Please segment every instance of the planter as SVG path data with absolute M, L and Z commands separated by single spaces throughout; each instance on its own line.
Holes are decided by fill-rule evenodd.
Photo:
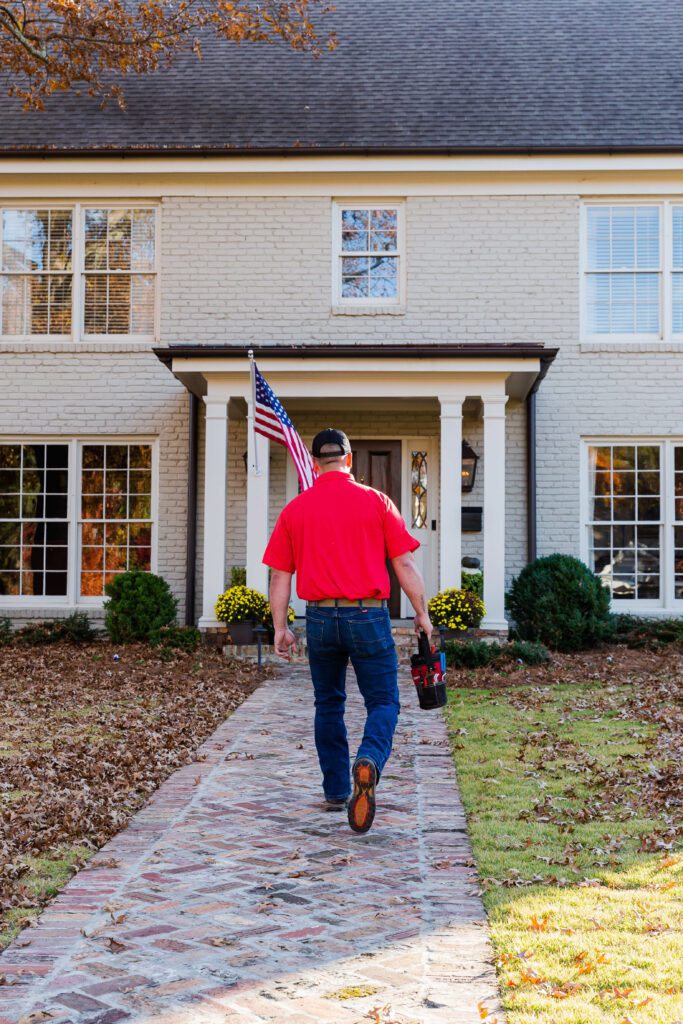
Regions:
M 443 637 L 444 641 L 469 639 L 474 636 L 476 631 L 474 627 L 469 627 L 463 630 L 459 630 L 446 627 L 442 629 L 438 626 L 437 628 L 439 635 Z
M 234 623 L 227 623 L 227 627 L 229 640 L 228 642 L 234 645 L 247 645 L 255 643 L 254 629 L 257 624 L 256 620 L 245 620 L 245 621 Z

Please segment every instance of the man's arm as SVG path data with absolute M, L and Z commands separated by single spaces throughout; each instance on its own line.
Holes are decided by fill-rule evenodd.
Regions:
M 392 559 L 391 562 L 402 590 L 406 593 L 415 611 L 415 626 L 416 632 L 423 631 L 431 638 L 433 628 L 428 613 L 424 581 L 420 572 L 415 563 L 413 552 L 407 552 Z
M 274 639 L 275 653 L 286 661 L 290 659 L 290 648 L 296 653 L 296 638 L 294 634 L 288 627 L 287 616 L 291 594 L 291 588 L 292 574 L 281 570 L 272 569 L 269 596 L 275 635 Z

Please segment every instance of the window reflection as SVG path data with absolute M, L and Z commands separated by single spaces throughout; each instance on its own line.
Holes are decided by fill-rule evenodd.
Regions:
M 81 524 L 81 561 L 80 592 L 82 596 L 102 596 L 107 582 L 128 569 L 151 571 L 151 469 L 151 446 L 122 444 L 87 444 L 82 450 Z
M 0 595 L 33 596 L 65 596 L 67 592 L 68 534 L 68 444 L 17 444 L 0 446 Z
M 590 559 L 593 570 L 610 590 L 614 600 L 655 600 L 660 598 L 661 496 L 660 448 L 656 445 L 618 445 L 589 446 L 590 481 Z

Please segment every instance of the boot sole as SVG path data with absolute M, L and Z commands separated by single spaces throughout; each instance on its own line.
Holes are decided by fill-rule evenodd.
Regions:
M 376 771 L 373 765 L 367 762 L 362 762 L 354 766 L 353 775 L 354 788 L 348 809 L 348 819 L 351 829 L 358 833 L 366 833 L 372 825 L 376 809 L 375 798 Z

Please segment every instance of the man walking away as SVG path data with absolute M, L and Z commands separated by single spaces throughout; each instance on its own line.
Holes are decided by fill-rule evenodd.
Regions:
M 399 583 L 414 607 L 416 631 L 432 635 L 423 580 L 411 553 L 420 545 L 410 534 L 398 510 L 387 495 L 356 482 L 351 473 L 352 457 L 350 442 L 344 432 L 330 428 L 317 433 L 311 449 L 318 475 L 312 487 L 291 501 L 281 512 L 262 561 L 272 568 L 270 592 L 276 654 L 288 661 L 297 640 L 286 624 L 292 576 L 296 571 L 298 596 L 307 602 L 306 621 L 308 656 L 315 697 L 315 741 L 322 774 L 326 809 L 347 811 L 352 830 L 363 833 L 371 827 L 375 813 L 376 787 L 390 754 L 400 708 L 397 680 L 398 664 L 387 607 L 391 584 L 385 560 L 390 559 Z M 363 738 L 351 770 L 344 714 L 346 696 L 345 677 L 350 658 L 367 713 Z

